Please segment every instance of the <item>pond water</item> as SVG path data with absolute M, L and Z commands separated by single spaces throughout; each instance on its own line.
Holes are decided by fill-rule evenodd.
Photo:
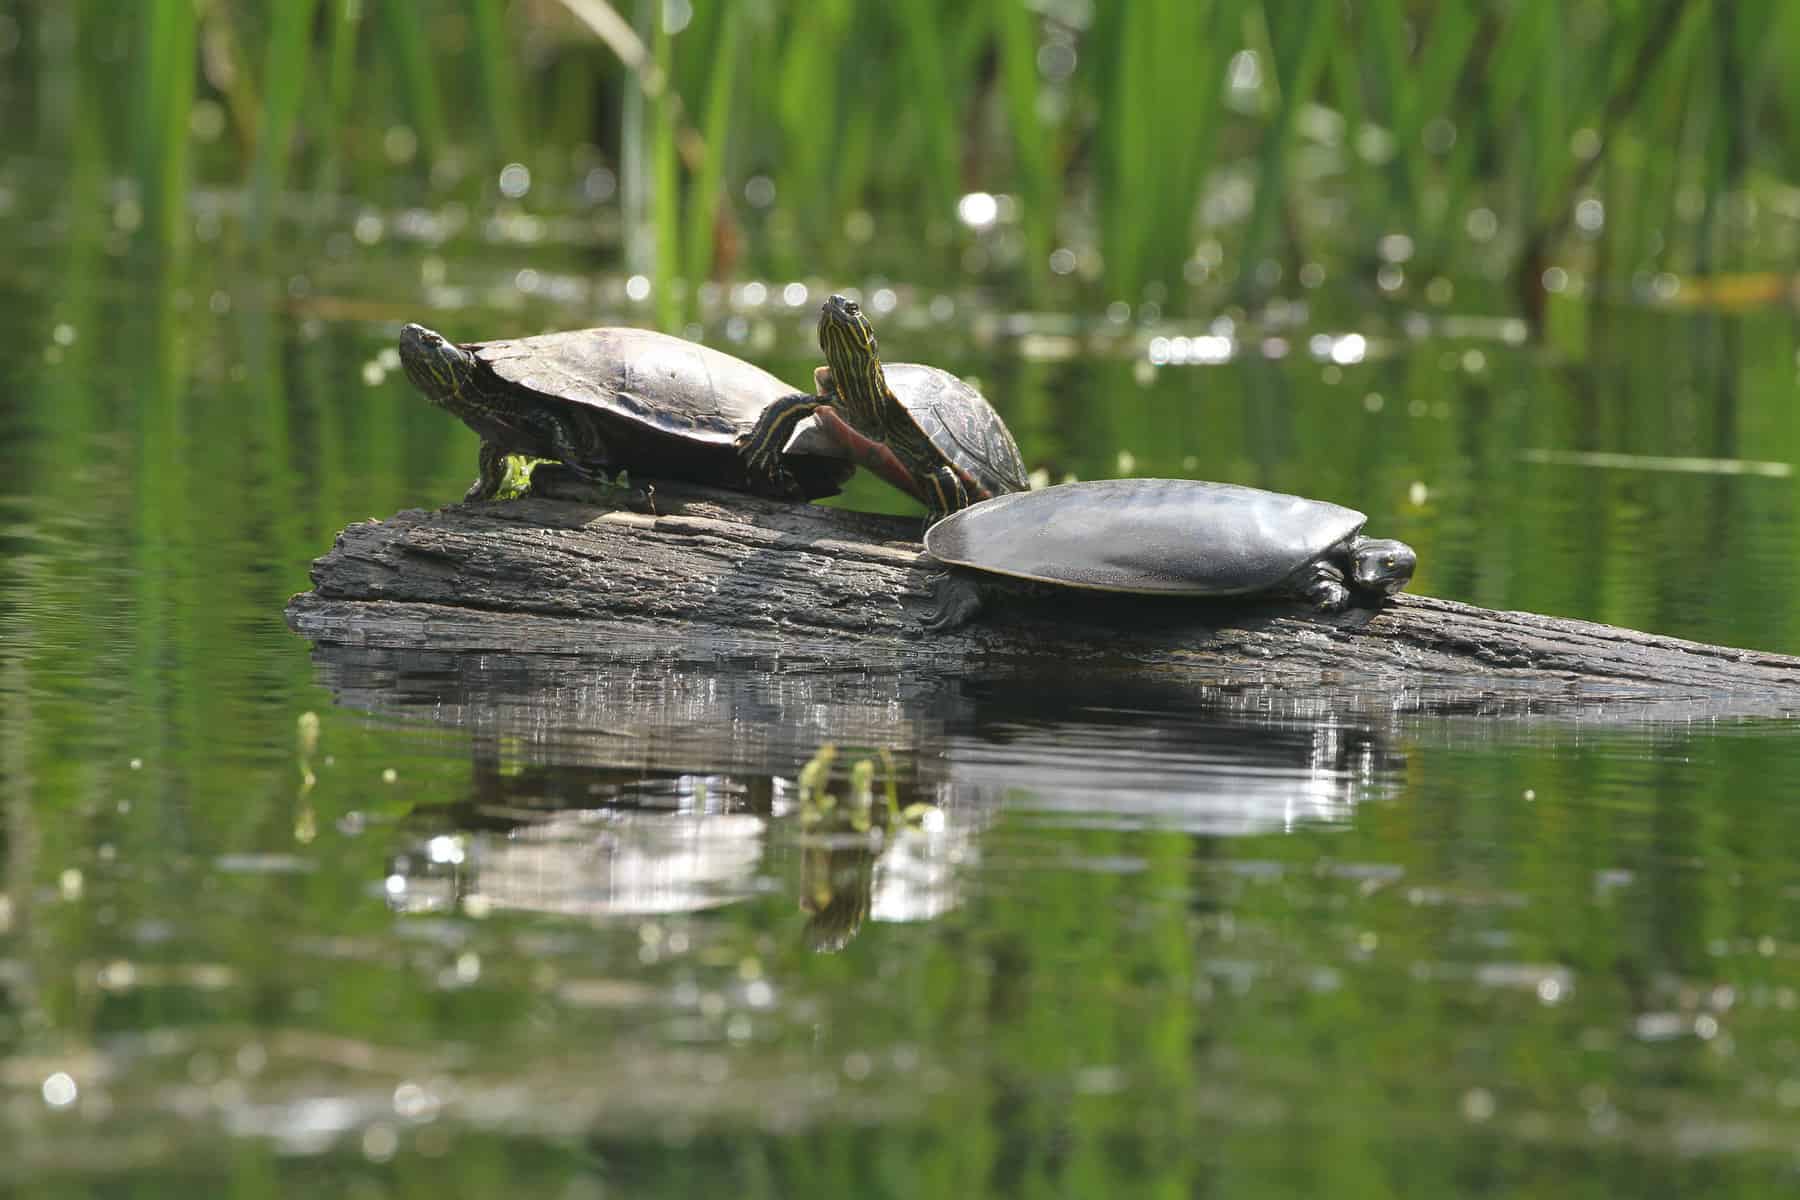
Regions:
M 572 657 L 311 647 L 285 629 L 282 607 L 343 524 L 458 498 L 474 472 L 474 438 L 413 396 L 388 353 L 401 320 L 423 319 L 460 338 L 651 318 L 642 307 L 558 300 L 548 269 L 521 295 L 514 266 L 387 248 L 298 270 L 203 255 L 163 268 L 111 259 L 94 239 L 29 237 L 0 276 L 0 310 L 15 333 L 0 369 L 0 851 L 0 1186 L 29 1194 L 174 1194 L 696 1195 L 1769 1195 L 1800 1180 L 1799 739 L 1790 723 L 1592 711 L 1467 713 L 1422 697 L 1026 665 L 942 668 L 632 644 Z M 931 360 L 976 377 L 1049 476 L 1185 475 L 1271 486 L 1354 504 L 1419 549 L 1418 592 L 1796 654 L 1795 339 L 1788 315 L 1560 309 L 1548 345 L 1505 318 L 1320 291 L 1262 314 L 1176 325 L 987 311 L 973 297 L 902 288 L 880 325 L 890 357 Z M 841 746 L 834 792 L 861 758 L 923 815 L 881 840 L 808 826 L 796 776 L 826 742 Z M 802 380 L 820 280 L 802 298 L 721 304 L 703 336 Z M 842 502 L 905 512 L 906 501 L 860 480 Z

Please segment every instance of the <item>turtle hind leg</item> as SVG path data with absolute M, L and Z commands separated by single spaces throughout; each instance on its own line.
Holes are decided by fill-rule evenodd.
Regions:
M 615 486 L 610 455 L 604 442 L 590 425 L 580 426 L 554 415 L 546 414 L 535 423 L 534 430 L 541 440 L 541 446 L 547 446 L 555 463 L 582 484 L 609 490 Z
M 755 426 L 735 441 L 734 445 L 743 461 L 745 472 L 753 492 L 778 499 L 802 498 L 804 490 L 783 461 L 781 454 L 800 422 L 820 407 L 823 402 L 819 396 L 796 393 L 773 402 L 763 410 Z
M 1317 562 L 1307 566 L 1294 581 L 1292 592 L 1322 612 L 1334 614 L 1349 606 L 1351 595 L 1341 570 L 1329 563 Z
M 943 571 L 931 582 L 935 605 L 924 622 L 924 627 L 930 632 L 944 632 L 954 630 L 966 624 L 978 614 L 982 606 L 983 599 L 980 587 L 972 580 L 952 571 Z
M 552 417 L 545 422 L 544 433 L 558 460 L 568 469 L 587 483 L 610 484 L 606 469 L 608 458 L 604 445 L 595 438 L 589 438 L 594 444 L 588 449 L 583 449 L 570 422 Z

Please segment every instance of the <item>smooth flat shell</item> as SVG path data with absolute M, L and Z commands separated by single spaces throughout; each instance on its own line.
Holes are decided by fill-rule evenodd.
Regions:
M 554 399 L 614 411 L 621 416 L 708 442 L 727 444 L 752 426 L 766 405 L 798 390 L 760 368 L 710 347 L 650 330 L 620 327 L 604 327 L 468 345 L 501 379 Z
M 924 541 L 929 554 L 943 562 L 1007 576 L 1096 590 L 1159 594 L 1230 595 L 1266 591 L 1363 527 L 1365 514 L 1339 505 L 1232 484 L 1176 479 L 1128 479 L 1076 483 L 998 497 L 955 513 L 931 526 Z

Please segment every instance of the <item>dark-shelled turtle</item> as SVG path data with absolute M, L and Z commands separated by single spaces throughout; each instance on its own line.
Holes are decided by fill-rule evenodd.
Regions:
M 980 574 L 947 573 L 939 585 L 940 607 L 929 626 L 946 629 L 966 622 L 981 607 L 981 578 L 1003 577 L 1034 584 L 1105 592 L 1216 598 L 1264 593 L 1298 597 L 1327 612 L 1343 609 L 1354 599 L 1375 602 L 1405 587 L 1414 572 L 1416 553 L 1402 541 L 1362 537 L 1365 514 L 1331 503 L 1231 484 L 1179 479 L 1123 479 L 1074 483 L 992 499 L 964 509 L 934 524 L 925 535 L 926 550 L 941 563 Z
M 1016 443 L 998 414 L 980 393 L 952 373 L 923 364 L 881 364 L 873 327 L 856 303 L 834 294 L 821 307 L 818 338 L 828 364 L 814 372 L 818 396 L 796 395 L 769 405 L 742 444 L 753 471 L 769 481 L 770 490 L 780 490 L 787 465 L 780 452 L 805 416 L 815 414 L 820 432 L 837 440 L 854 460 L 925 503 L 934 519 L 980 500 L 1028 489 L 1026 470 Z
M 771 403 L 795 396 L 795 390 L 770 373 L 727 354 L 693 342 L 644 329 L 607 327 L 458 345 L 417 324 L 407 324 L 400 334 L 399 353 L 409 379 L 429 400 L 464 420 L 481 438 L 479 475 L 464 499 L 491 499 L 503 481 L 507 454 L 555 459 L 590 480 L 624 469 L 639 475 L 683 479 L 767 495 L 813 498 L 836 493 L 855 467 L 834 440 L 807 431 L 791 452 L 774 451 L 784 473 L 772 484 L 766 470 L 753 472 L 736 445 Z

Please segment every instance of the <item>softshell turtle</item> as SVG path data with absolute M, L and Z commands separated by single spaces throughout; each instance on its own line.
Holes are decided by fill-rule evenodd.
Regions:
M 854 460 L 925 503 L 934 519 L 983 499 L 1028 489 L 1026 470 L 1016 443 L 1000 416 L 980 393 L 952 373 L 923 364 L 882 365 L 873 327 L 856 303 L 834 294 L 820 307 L 819 340 L 828 365 L 815 370 L 816 396 L 796 395 L 770 404 L 741 444 L 752 469 L 779 489 L 787 466 L 780 452 L 804 417 L 815 414 L 820 432 L 837 440 Z
M 1336 504 L 1232 484 L 1178 479 L 1124 479 L 1063 484 L 1038 491 L 1002 496 L 968 507 L 932 525 L 924 537 L 928 554 L 948 566 L 1043 585 L 1117 593 L 1219 597 L 1266 593 L 1298 597 L 1327 612 L 1343 609 L 1354 599 L 1377 600 L 1405 587 L 1413 573 L 1417 556 L 1404 542 L 1362 536 L 1365 514 Z M 945 629 L 964 623 L 977 612 L 982 598 L 975 578 L 950 571 L 939 584 L 940 608 L 928 625 Z
M 778 446 L 774 454 L 784 473 L 772 486 L 766 472 L 752 472 L 735 444 L 773 401 L 796 396 L 793 388 L 756 366 L 704 345 L 641 328 L 606 327 L 459 345 L 417 324 L 407 324 L 400 333 L 399 353 L 409 379 L 429 400 L 464 420 L 481 438 L 479 475 L 464 499 L 491 499 L 503 481 L 507 454 L 559 460 L 584 478 L 597 478 L 624 468 L 635 474 L 684 479 L 768 495 L 813 498 L 835 494 L 855 468 L 836 441 L 807 430 L 787 454 Z

